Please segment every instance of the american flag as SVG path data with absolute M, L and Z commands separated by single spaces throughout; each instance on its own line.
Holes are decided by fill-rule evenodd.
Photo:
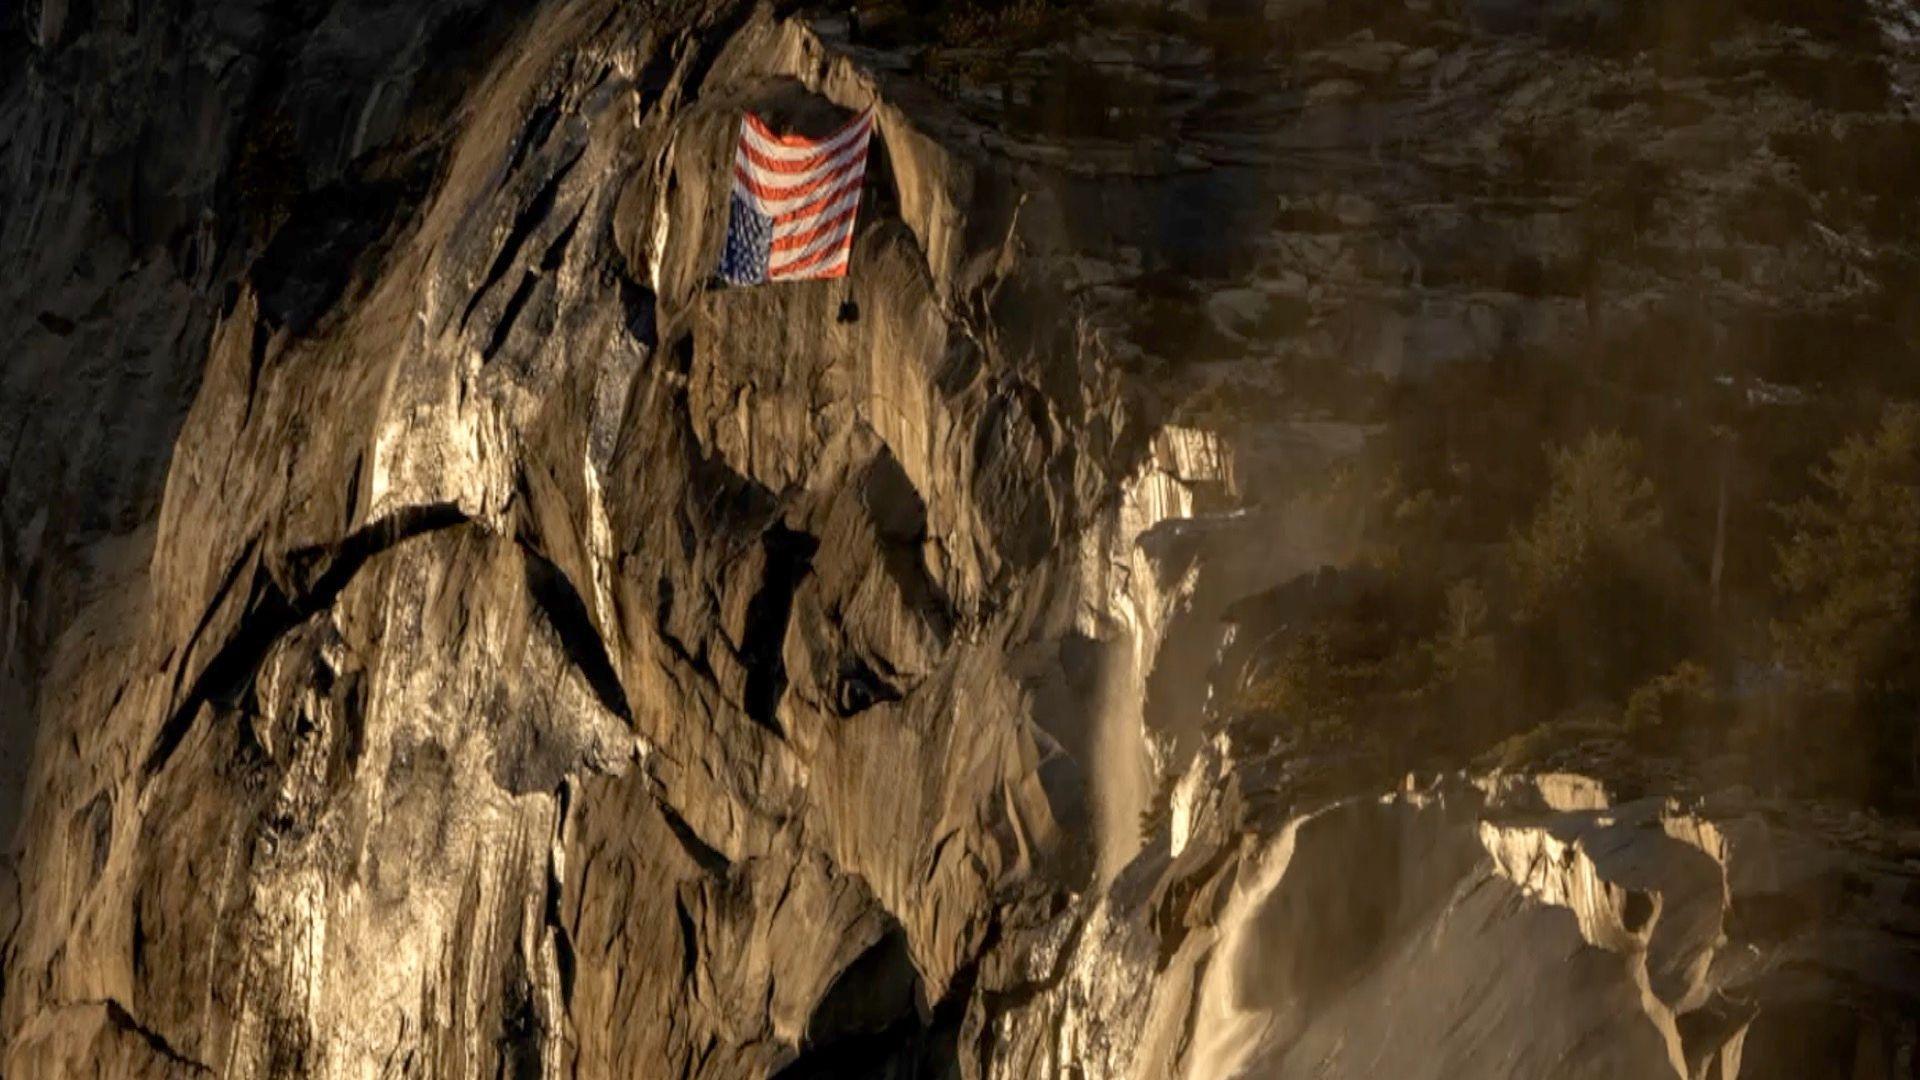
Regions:
M 870 107 L 835 132 L 821 139 L 777 134 L 753 112 L 744 114 L 736 153 L 727 237 L 717 274 L 728 283 L 737 285 L 845 277 L 862 189 L 874 114 Z

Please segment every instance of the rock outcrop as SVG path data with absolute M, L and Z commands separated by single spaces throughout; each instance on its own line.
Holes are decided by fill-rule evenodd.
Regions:
M 1572 188 L 1633 188 L 1605 148 L 1646 140 L 1643 160 L 1698 169 L 1667 206 L 1626 206 L 1644 244 L 1733 253 L 1714 297 L 1760 305 L 1775 281 L 1804 309 L 1871 303 L 1860 276 L 1900 267 L 1896 190 L 1912 139 L 1910 48 L 1804 96 L 1749 72 L 1829 70 L 1837 45 L 1786 27 L 1739 39 L 1729 73 L 1676 80 L 1630 49 L 1539 54 L 1578 12 L 1266 4 L 1156 18 L 1104 9 L 1066 39 L 1007 54 L 899 43 L 857 15 L 714 0 L 260 4 L 223 0 L 38 0 L 0 38 L 0 247 L 6 251 L 0 422 L 0 727 L 13 847 L 0 865 L 0 1075 L 23 1077 L 697 1076 L 1804 1075 L 1843 1053 L 1850 1069 L 1915 1067 L 1914 837 L 1892 830 L 1865 839 L 1799 823 L 1792 807 L 1623 802 L 1565 777 L 1455 777 L 1334 800 L 1301 795 L 1285 763 L 1203 731 L 1204 679 L 1225 604 L 1340 555 L 1340 523 L 1299 524 L 1286 543 L 1228 556 L 1275 521 L 1257 493 L 1342 455 L 1353 428 L 1278 411 L 1274 363 L 1343 363 L 1387 374 L 1654 326 L 1697 271 L 1617 252 Z M 848 280 L 740 291 L 712 287 L 740 110 L 807 130 L 872 106 L 878 135 Z M 1793 173 L 1795 139 L 1854 147 L 1859 175 L 1833 179 L 1835 223 L 1780 239 L 1737 234 L 1728 209 Z M 1600 40 L 1633 39 L 1632 19 L 1599 13 Z

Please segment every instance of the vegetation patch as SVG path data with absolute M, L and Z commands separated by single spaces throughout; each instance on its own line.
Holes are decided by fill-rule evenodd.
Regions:
M 1682 427 L 1663 410 L 1600 390 L 1560 414 L 1566 398 L 1490 393 L 1468 427 L 1444 385 L 1415 391 L 1362 464 L 1327 484 L 1365 505 L 1364 545 L 1357 566 L 1280 588 L 1235 612 L 1245 644 L 1229 668 L 1228 724 L 1239 738 L 1282 753 L 1356 758 L 1369 780 L 1432 767 L 1677 762 L 1695 778 L 1781 793 L 1848 796 L 1879 805 L 1912 803 L 1920 789 L 1920 406 L 1787 405 L 1708 386 L 1693 393 L 1707 404 Z M 1585 427 L 1570 438 L 1530 436 Z

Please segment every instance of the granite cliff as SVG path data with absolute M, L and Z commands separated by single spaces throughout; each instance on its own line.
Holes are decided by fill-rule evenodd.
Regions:
M 1398 386 L 1450 366 L 1638 347 L 1681 329 L 1724 349 L 1763 344 L 1784 371 L 1841 325 L 1889 370 L 1920 349 L 1914 202 L 1920 14 L 1865 0 L 1828 19 L 1722 3 L 1677 29 L 1631 3 L 1318 3 L 1025 6 L 933 35 L 906 9 L 696 1 L 36 0 L 0 33 L 0 243 L 11 269 L 0 289 L 0 723 L 9 847 L 0 866 L 0 1073 L 10 1077 L 552 1077 L 1905 1076 L 1920 1066 L 1920 831 L 1882 816 L 1571 760 L 1536 769 L 1414 767 L 1404 781 L 1330 789 L 1305 758 L 1228 722 L 1256 605 L 1302 573 L 1357 557 L 1361 526 L 1292 497 L 1381 431 L 1331 406 L 1345 377 Z M 713 288 L 737 118 L 747 108 L 812 133 L 871 106 L 878 128 L 850 277 L 837 283 Z

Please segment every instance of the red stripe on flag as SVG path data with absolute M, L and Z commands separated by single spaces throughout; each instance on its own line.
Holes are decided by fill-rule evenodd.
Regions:
M 867 152 L 865 148 L 849 158 L 843 167 L 818 178 L 804 183 L 782 187 L 765 184 L 756 180 L 748 170 L 736 164 L 735 169 L 736 183 L 762 200 L 782 200 L 809 195 L 835 183 L 850 171 L 864 166 Z
M 851 135 L 859 127 L 874 122 L 874 110 L 855 112 L 851 119 L 833 130 L 832 134 L 813 138 L 802 135 L 780 135 L 755 113 L 741 113 L 758 138 L 789 150 L 805 150 L 814 146 L 829 146 L 844 139 L 852 143 Z M 743 131 L 743 138 L 748 134 Z
M 752 126 L 756 133 L 766 139 L 788 147 L 803 148 L 813 145 L 822 140 L 815 140 L 799 135 L 782 135 L 775 132 L 760 118 L 756 114 L 749 112 L 744 114 L 745 121 Z
M 769 267 L 769 275 L 789 276 L 819 264 L 843 256 L 851 244 L 852 235 L 850 230 L 844 242 L 825 247 L 812 254 L 785 264 Z
M 870 111 L 864 111 L 855 115 L 833 132 L 823 137 L 816 139 L 796 134 L 778 134 L 755 113 L 747 112 L 743 114 L 745 120 L 757 135 L 766 140 L 788 148 L 801 149 L 830 144 L 872 118 Z
M 803 174 L 813 171 L 832 158 L 831 154 L 818 155 L 803 159 L 783 160 L 767 157 L 754 148 L 749 141 L 743 139 L 739 145 L 739 153 L 747 157 L 755 169 L 778 174 Z
M 850 260 L 847 253 L 843 251 L 838 253 L 836 258 L 805 270 L 794 272 L 770 272 L 767 279 L 771 282 L 785 282 L 826 280 L 847 277 Z
M 739 146 L 740 153 L 746 155 L 755 168 L 782 174 L 799 174 L 809 172 L 834 159 L 836 155 L 846 150 L 849 144 L 829 148 L 806 158 L 792 159 L 779 159 L 767 156 L 754 147 L 749 139 L 741 138 Z
M 850 260 L 848 250 L 842 249 L 835 253 L 834 257 L 814 266 L 798 271 L 769 272 L 768 281 L 777 281 L 828 280 L 847 276 Z
M 772 241 L 770 247 L 771 252 L 790 251 L 807 247 L 810 243 L 828 235 L 835 230 L 844 227 L 850 217 L 856 214 L 859 208 L 857 203 L 817 226 L 805 232 L 780 237 Z
M 844 183 L 802 206 L 775 215 L 775 224 L 778 225 L 804 219 L 820 212 L 849 193 L 859 190 L 863 184 L 864 176 L 856 176 L 849 179 Z

